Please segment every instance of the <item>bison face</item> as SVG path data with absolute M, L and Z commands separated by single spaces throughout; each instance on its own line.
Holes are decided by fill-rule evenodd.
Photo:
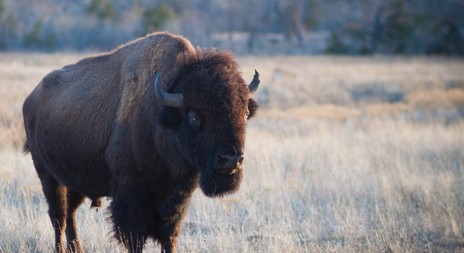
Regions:
M 212 197 L 234 192 L 238 189 L 243 176 L 243 162 L 245 155 L 244 151 L 246 124 L 247 120 L 253 116 L 257 109 L 257 103 L 250 97 L 258 87 L 259 80 L 257 71 L 251 84 L 247 86 L 237 71 L 230 73 L 207 71 L 207 75 L 203 75 L 198 71 L 189 71 L 179 82 L 176 87 L 177 93 L 169 93 L 161 89 L 158 76 L 157 96 L 165 106 L 160 115 L 161 126 L 173 128 L 176 132 L 179 145 L 184 160 L 189 161 L 189 165 L 200 172 L 200 186 L 205 195 Z M 222 66 L 222 70 L 229 68 Z

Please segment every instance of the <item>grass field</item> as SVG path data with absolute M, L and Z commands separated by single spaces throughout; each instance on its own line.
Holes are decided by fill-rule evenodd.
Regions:
M 195 193 L 178 246 L 179 252 L 464 252 L 464 60 L 444 58 L 330 57 L 239 57 L 244 77 L 250 79 L 255 68 L 260 71 L 262 83 L 256 99 L 262 104 L 258 115 L 250 121 L 248 131 L 245 179 L 239 192 L 221 199 L 208 199 L 199 190 Z M 21 147 L 24 137 L 21 110 L 23 100 L 44 75 L 52 70 L 76 61 L 85 55 L 0 54 L 0 252 L 51 252 L 53 244 L 52 228 L 47 213 L 47 206 L 30 157 L 22 154 Z M 106 206 L 112 200 L 106 199 L 102 210 L 91 209 L 88 201 L 81 207 L 78 214 L 78 226 L 85 250 L 89 252 L 124 252 L 123 248 L 111 239 Z M 157 245 L 151 243 L 146 247 L 150 251 L 160 251 Z

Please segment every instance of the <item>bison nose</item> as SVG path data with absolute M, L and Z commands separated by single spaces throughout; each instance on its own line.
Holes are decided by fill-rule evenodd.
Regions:
M 228 170 L 232 170 L 238 167 L 242 164 L 244 158 L 244 154 L 240 152 L 239 154 L 230 155 L 228 154 L 222 154 L 218 153 L 216 159 L 216 169 L 220 171 Z

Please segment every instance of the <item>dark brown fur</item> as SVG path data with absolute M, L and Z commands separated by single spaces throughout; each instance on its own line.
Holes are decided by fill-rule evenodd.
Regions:
M 243 153 L 245 139 L 246 113 L 253 115 L 257 108 L 232 56 L 227 53 L 194 49 L 185 38 L 165 33 L 156 33 L 131 42 L 107 54 L 85 59 L 73 65 L 66 66 L 47 75 L 26 100 L 23 107 L 24 120 L 27 136 L 25 150 L 30 151 L 49 206 L 49 213 L 55 232 L 55 246 L 57 251 L 65 251 L 64 234 L 66 234 L 68 249 L 74 252 L 83 251 L 76 234 L 75 212 L 86 196 L 92 200 L 92 206 L 100 206 L 99 197 L 112 196 L 110 207 L 116 237 L 132 252 L 141 252 L 147 238 L 153 238 L 161 244 L 162 251 L 174 252 L 181 222 L 187 211 L 191 195 L 199 184 L 206 196 L 219 196 L 236 191 L 240 185 L 243 169 L 240 163 L 237 172 L 229 175 L 218 174 L 218 154 Z M 161 105 L 155 94 L 153 85 L 156 73 L 161 73 L 163 85 L 167 91 L 184 94 L 184 105 L 180 108 L 172 108 Z M 201 121 L 200 127 L 193 127 L 188 118 L 193 111 Z

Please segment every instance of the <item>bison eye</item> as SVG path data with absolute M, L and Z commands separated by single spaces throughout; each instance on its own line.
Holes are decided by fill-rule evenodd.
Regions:
M 195 129 L 199 128 L 201 124 L 201 121 L 197 113 L 193 111 L 190 111 L 188 114 L 188 118 L 190 126 Z

